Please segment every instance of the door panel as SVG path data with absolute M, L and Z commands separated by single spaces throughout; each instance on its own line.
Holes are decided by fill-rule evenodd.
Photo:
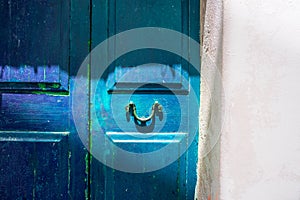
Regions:
M 166 0 L 162 1 L 152 0 L 143 1 L 135 0 L 128 2 L 120 0 L 116 0 L 108 6 L 109 14 L 109 32 L 110 36 L 131 29 L 142 27 L 161 27 L 175 30 L 181 32 L 185 32 L 187 15 L 185 15 L 185 9 L 187 9 L 187 1 L 175 0 Z M 169 65 L 177 64 L 181 62 L 181 58 L 160 50 L 144 49 L 131 52 L 115 61 L 115 66 L 135 66 L 147 63 L 159 63 Z M 177 44 L 181 44 L 179 40 Z
M 68 195 L 68 152 L 67 137 L 62 137 L 59 141 L 58 139 L 54 142 L 50 142 L 50 140 L 44 140 L 32 142 L 26 141 L 15 141 L 15 139 L 20 139 L 22 136 L 15 137 L 1 138 L 0 146 L 1 152 L 0 164 L 1 168 L 1 185 L 0 189 L 1 199 L 67 199 Z
M 70 83 L 82 60 L 89 52 L 89 34 L 84 31 L 78 34 L 81 29 L 89 31 L 89 4 L 77 1 L 43 0 L 6 0 L 0 2 L 0 24 L 1 28 L 0 55 L 0 163 L 0 195 L 2 199 L 85 199 L 87 187 L 87 169 L 89 164 L 86 160 L 87 152 L 78 137 L 75 127 L 72 122 L 70 95 Z
M 93 125 L 98 121 L 105 133 L 116 146 L 128 151 L 142 153 L 148 153 L 162 148 L 170 142 L 175 142 L 173 137 L 183 134 L 189 134 L 190 127 L 198 123 L 196 119 L 192 120 L 189 116 L 194 116 L 198 112 L 193 105 L 189 105 L 189 85 L 193 86 L 199 98 L 199 74 L 189 66 L 188 62 L 176 55 L 165 51 L 154 49 L 143 49 L 127 53 L 114 61 L 99 80 L 91 80 L 92 87 L 96 88 L 95 101 L 89 103 L 95 107 L 97 118 L 91 118 L 92 129 L 97 129 Z M 136 174 L 123 172 L 107 167 L 94 158 L 91 159 L 91 199 L 193 199 L 196 182 L 197 142 L 195 138 L 188 151 L 181 156 L 178 160 L 166 167 L 154 172 Z M 156 1 L 152 0 L 146 1 L 107 1 L 93 0 L 92 21 L 92 46 L 95 47 L 101 42 L 113 35 L 130 29 L 148 26 L 156 26 L 168 28 L 184 33 L 199 41 L 199 8 L 199 1 Z M 133 101 L 137 107 L 137 115 L 149 117 L 153 103 L 157 101 L 163 105 L 164 115 L 161 121 L 157 115 L 153 126 L 151 121 L 142 126 L 135 124 L 133 117 L 127 118 L 125 108 L 129 101 Z M 164 68 L 169 69 L 176 66 L 181 76 L 169 76 L 166 72 L 162 78 Z M 156 135 L 148 139 L 136 139 L 140 133 Z M 175 41 L 183 51 L 189 51 L 188 44 L 183 45 L 181 41 Z M 107 145 L 105 144 L 97 144 L 92 140 L 90 145 L 92 152 L 97 150 L 97 145 Z M 108 49 L 108 56 L 115 58 L 114 49 Z M 183 77 L 187 81 L 183 82 L 179 77 Z M 183 123 L 179 131 L 179 122 Z M 131 74 L 126 77 L 126 73 Z
M 5 0 L 0 3 L 1 31 L 0 35 L 1 39 L 0 44 L 0 66 L 1 70 L 0 77 L 0 90 L 7 92 L 36 92 L 57 91 L 64 92 L 68 91 L 69 57 L 69 13 L 70 15 L 69 1 L 65 1 L 55 0 L 51 1 L 41 0 L 16 0 L 18 1 Z
M 68 97 L 64 96 L 51 96 L 47 95 L 25 94 L 7 94 L 5 93 L 0 96 L 2 96 L 1 109 L 0 130 L 4 130 L 37 131 L 50 131 L 54 132 L 69 131 L 69 121 L 63 119 L 68 119 L 70 114 L 68 109 L 69 103 Z

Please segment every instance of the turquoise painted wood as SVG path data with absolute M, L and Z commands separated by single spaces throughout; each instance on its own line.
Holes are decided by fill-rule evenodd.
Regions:
M 96 107 L 97 119 L 91 118 L 92 125 L 98 120 L 102 126 L 106 135 L 119 147 L 130 152 L 149 153 L 161 149 L 171 141 L 167 137 L 157 136 L 146 142 L 131 136 L 137 135 L 141 132 L 146 134 L 157 133 L 165 134 L 170 132 L 176 136 L 181 117 L 183 120 L 182 129 L 189 133 L 190 124 L 198 124 L 197 119 L 189 119 L 190 109 L 199 109 L 189 107 L 189 87 L 181 84 L 181 78 L 166 76 L 163 82 L 161 76 L 163 68 L 167 66 L 181 68 L 183 78 L 187 78 L 199 97 L 199 74 L 182 58 L 166 51 L 151 49 L 143 49 L 128 53 L 115 60 L 100 80 L 91 80 L 92 87 L 97 87 L 95 102 L 90 103 Z M 188 151 L 172 164 L 157 171 L 137 174 L 119 171 L 105 166 L 95 158 L 91 158 L 91 184 L 90 195 L 91 199 L 193 199 L 196 182 L 197 140 L 194 140 Z M 127 30 L 142 27 L 164 27 L 184 33 L 199 41 L 199 1 L 176 1 L 172 0 L 160 1 L 141 1 L 137 0 L 131 1 L 114 0 L 114 1 L 94 0 L 92 10 L 92 46 L 96 47 L 99 43 L 111 36 Z M 136 125 L 132 116 L 126 121 L 125 106 L 129 103 L 128 99 L 136 103 L 138 116 L 149 115 L 149 111 L 154 101 L 158 101 L 163 107 L 166 116 L 161 121 L 156 117 L 155 123 L 148 122 L 143 126 Z M 137 90 L 133 88 L 141 83 L 147 83 L 147 85 Z M 129 70 L 135 70 L 135 74 L 125 75 Z M 115 57 L 113 51 L 108 51 L 109 56 Z M 91 148 L 98 145 L 92 140 Z M 169 88 L 176 90 L 176 94 L 172 93 Z M 173 41 L 179 43 L 182 41 Z
M 144 1 L 136 0 L 129 1 L 117 0 L 92 0 L 88 1 L 72 0 L 65 1 L 55 0 L 2 0 L 0 4 L 0 39 L 0 189 L 0 199 L 140 199 L 193 199 L 196 181 L 197 139 L 193 141 L 188 151 L 173 163 L 157 171 L 144 173 L 127 173 L 108 167 L 93 157 L 79 139 L 72 115 L 72 93 L 77 72 L 84 59 L 93 48 L 106 39 L 125 30 L 142 27 L 162 27 L 182 32 L 199 42 L 199 2 L 195 0 L 167 0 L 163 1 L 151 0 Z M 81 118 L 86 122 L 86 132 L 90 132 L 96 119 L 100 122 L 105 133 L 116 145 L 128 151 L 146 153 L 161 149 L 173 139 L 168 136 L 156 136 L 145 142 L 133 141 L 126 133 L 136 134 L 167 133 L 177 134 L 179 119 L 183 119 L 182 130 L 189 134 L 191 124 L 198 126 L 198 119 L 190 119 L 191 109 L 189 102 L 191 85 L 199 98 L 199 75 L 188 63 L 180 57 L 165 51 L 150 49 L 145 49 L 129 53 L 117 59 L 99 80 L 92 80 L 87 72 L 83 77 L 98 87 L 94 102 L 81 102 L 84 107 L 94 105 L 97 112 L 97 119 L 93 118 L 88 113 Z M 132 100 L 137 106 L 137 115 L 147 115 L 154 101 L 158 101 L 163 107 L 164 114 L 161 119 L 157 115 L 154 122 L 150 121 L 142 125 L 136 124 L 132 116 L 126 116 L 125 106 L 129 104 L 128 99 Z M 172 76 L 171 72 L 164 72 L 169 67 L 176 69 L 189 81 L 189 85 L 182 83 L 180 76 Z M 136 70 L 135 76 L 123 77 L 127 70 Z M 134 92 L 134 86 L 140 83 L 148 83 Z M 112 98 L 117 98 L 119 103 L 111 107 Z M 82 91 L 82 95 L 89 96 L 89 87 Z M 98 144 L 88 141 L 91 149 Z M 116 115 L 112 115 L 113 109 L 118 111 Z M 116 56 L 110 52 L 108 56 Z M 145 73 L 151 75 L 142 77 Z M 164 73 L 164 80 L 160 77 Z M 164 124 L 163 129 L 158 128 Z M 117 88 L 115 83 L 119 83 Z

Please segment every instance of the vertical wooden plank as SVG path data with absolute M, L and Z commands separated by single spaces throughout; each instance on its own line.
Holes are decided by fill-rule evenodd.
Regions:
M 74 81 L 76 78 L 77 72 L 81 64 L 90 51 L 90 12 L 91 10 L 89 1 L 73 0 L 70 1 L 71 5 L 71 12 L 70 19 L 71 17 L 70 32 L 70 88 L 71 92 L 74 88 Z M 69 167 L 69 197 L 72 199 L 85 199 L 89 198 L 89 188 L 89 155 L 87 150 L 82 143 L 79 137 L 73 120 L 73 116 L 71 116 L 70 129 L 71 134 L 69 138 L 69 146 L 70 150 L 69 155 L 70 160 Z M 85 110 L 88 105 L 89 107 L 89 102 L 74 102 L 79 106 L 83 106 Z M 88 95 L 88 88 L 84 88 L 82 91 L 82 95 Z M 86 115 L 82 116 L 84 120 L 88 122 L 88 112 Z M 86 78 L 88 82 L 88 72 L 85 73 L 83 78 Z M 72 92 L 70 98 L 70 105 L 72 105 Z M 88 124 L 85 126 L 88 127 Z M 88 131 L 88 128 L 85 129 Z
M 91 192 L 90 197 L 92 199 L 113 199 L 113 195 L 112 197 L 111 194 L 113 190 L 112 186 L 113 180 L 110 178 L 113 170 L 105 166 L 93 157 L 91 157 L 90 180 L 90 188 Z M 108 21 L 109 20 L 108 15 L 108 7 L 115 1 L 103 0 L 92 0 L 93 9 L 91 14 L 92 18 L 91 31 L 91 47 L 92 49 L 102 42 L 107 39 L 109 34 Z M 91 80 L 91 82 L 94 82 L 94 86 L 98 80 Z M 93 144 L 91 149 L 93 152 Z M 105 189 L 107 188 L 112 188 L 109 190 Z M 89 103 L 94 104 L 94 101 Z M 94 105 L 97 106 L 99 105 Z

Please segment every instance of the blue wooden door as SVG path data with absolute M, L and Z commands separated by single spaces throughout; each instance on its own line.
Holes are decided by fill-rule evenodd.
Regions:
M 118 37 L 114 38 L 115 33 L 123 36 L 125 30 L 139 31 L 141 27 L 160 27 L 174 30 L 189 36 L 199 42 L 199 1 L 189 0 L 172 0 L 158 1 L 154 0 L 142 1 L 136 0 L 128 1 L 116 0 L 110 1 L 92 0 L 91 43 L 96 50 L 100 43 L 109 38 L 113 39 L 107 44 L 106 56 L 115 60 L 107 67 L 98 63 L 103 61 L 100 54 L 100 58 L 91 56 L 90 69 L 93 75 L 93 68 L 107 68 L 100 77 L 91 76 L 90 84 L 92 96 L 89 100 L 91 106 L 90 111 L 90 136 L 89 145 L 92 156 L 90 160 L 90 198 L 95 199 L 193 199 L 196 182 L 197 144 L 197 135 L 192 142 L 181 135 L 191 135 L 195 130 L 191 127 L 198 127 L 198 106 L 192 103 L 192 92 L 199 100 L 199 73 L 189 64 L 189 59 L 185 59 L 167 50 L 139 47 L 139 48 L 121 55 L 117 54 L 119 50 L 129 48 L 142 38 L 147 36 L 151 41 L 151 34 L 146 31 L 131 37 L 126 41 L 118 41 Z M 190 49 L 188 42 L 183 39 L 171 41 L 179 46 L 182 54 L 195 50 Z M 152 109 L 157 101 L 162 108 L 161 114 L 157 109 L 155 115 L 151 118 Z M 181 148 L 185 148 L 191 142 L 189 149 L 181 156 Z M 172 151 L 163 151 L 168 146 L 173 146 Z M 170 163 L 166 164 L 172 156 L 177 157 Z M 143 117 L 152 119 L 143 123 Z M 150 154 L 156 154 L 153 158 Z M 181 144 L 186 142 L 186 146 Z
M 198 106 L 191 103 L 191 90 L 199 99 L 199 73 L 190 65 L 189 60 L 164 50 L 147 48 L 138 50 L 116 57 L 119 46 L 107 45 L 108 49 L 106 56 L 115 59 L 99 78 L 94 78 L 87 69 L 85 76 L 78 76 L 78 71 L 91 51 L 108 38 L 127 30 L 143 27 L 161 27 L 184 33 L 199 42 L 199 2 L 195 0 L 168 0 L 164 1 L 150 0 L 146 1 L 98 0 L 83 1 L 77 0 L 64 1 L 56 0 L 5 0 L 0 3 L 1 28 L 0 53 L 0 153 L 0 199 L 193 199 L 196 181 L 197 135 L 183 147 L 181 139 L 195 131 L 190 127 L 197 127 Z M 144 155 L 159 151 L 171 143 L 177 152 L 173 152 L 178 159 L 168 163 L 168 155 L 161 154 L 161 159 L 154 159 L 152 163 L 167 163 L 152 171 L 148 164 L 132 163 L 132 167 L 137 165 L 143 168 L 137 171 L 118 167 L 117 150 L 112 149 L 104 142 L 97 140 L 97 133 L 100 129 L 107 141 L 126 152 Z M 85 80 L 87 84 L 79 91 L 83 98 L 78 100 L 75 94 L 77 80 Z M 191 52 L 189 45 L 182 40 L 173 41 L 185 52 Z M 87 111 L 82 115 L 75 115 L 74 106 L 78 106 Z M 107 153 L 105 159 L 96 158 L 100 150 Z M 85 124 L 82 130 L 75 122 L 79 119 Z M 154 106 L 154 116 L 146 122 L 142 120 L 150 116 Z M 131 102 L 135 104 L 136 111 L 134 116 Z M 190 147 L 182 154 L 179 148 Z M 93 58 L 88 66 L 89 71 L 93 66 Z M 82 140 L 82 135 L 88 135 L 87 141 Z M 90 93 L 94 87 L 96 93 Z M 122 162 L 130 162 L 124 158 Z
M 76 65 L 80 65 L 81 60 L 88 54 L 87 42 L 89 23 L 83 20 L 89 13 L 89 7 L 81 8 L 79 2 L 52 0 L 2 0 L 0 4 L 0 24 L 1 28 L 0 39 L 0 153 L 0 199 L 84 199 L 86 195 L 84 190 L 88 187 L 86 169 L 88 165 L 85 160 L 87 152 L 79 139 L 75 128 L 72 124 L 71 105 L 70 101 L 72 74 L 77 73 Z M 76 43 L 72 36 L 79 18 L 81 24 L 82 34 L 77 36 Z M 73 46 L 81 46 L 80 50 Z

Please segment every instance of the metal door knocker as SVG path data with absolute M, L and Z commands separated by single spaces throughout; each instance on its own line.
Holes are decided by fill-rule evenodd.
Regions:
M 136 112 L 136 106 L 131 100 L 130 102 L 125 108 L 127 116 L 128 115 L 132 114 L 131 115 L 136 119 L 134 120 L 137 120 L 144 123 L 152 119 L 153 118 L 154 118 L 156 111 L 161 114 L 162 112 L 162 105 L 159 104 L 156 100 L 152 106 L 152 110 L 150 116 L 146 117 L 142 116 L 144 117 L 139 117 Z

